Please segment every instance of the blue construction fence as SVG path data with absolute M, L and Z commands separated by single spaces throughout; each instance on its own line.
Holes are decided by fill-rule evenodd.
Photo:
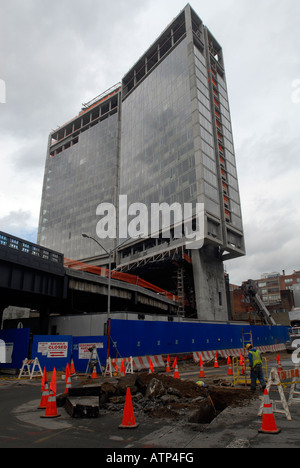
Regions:
M 195 352 L 200 351 L 218 350 L 239 348 L 243 347 L 243 331 L 245 336 L 245 340 L 249 339 L 251 331 L 254 346 L 267 346 L 286 342 L 289 338 L 287 326 L 258 326 L 234 323 L 215 323 L 185 322 L 161 322 L 134 320 L 136 321 L 111 319 L 111 321 L 111 336 L 119 353 L 124 356 L 164 355 Z
M 10 329 L 0 330 L 0 369 L 19 369 L 22 367 L 22 363 L 25 358 L 28 357 L 28 353 L 30 337 L 30 328 L 25 328 L 23 329 Z
M 38 358 L 42 369 L 45 367 L 50 372 L 54 367 L 59 371 L 65 371 L 67 363 L 71 363 L 71 358 L 73 358 L 76 371 L 80 373 L 86 371 L 91 354 L 89 350 L 94 345 L 96 345 L 99 358 L 102 366 L 106 364 L 107 350 L 107 336 L 74 337 L 70 335 L 37 335 L 33 336 L 31 353 L 29 353 L 30 335 L 30 329 L 13 329 L 9 330 L 0 330 L 0 369 L 21 369 L 23 360 L 27 358 L 32 359 Z M 100 371 L 99 366 L 97 366 L 98 373 Z
M 65 370 L 67 363 L 71 363 L 71 358 L 73 358 L 76 372 L 82 373 L 86 372 L 91 354 L 90 350 L 95 344 L 101 365 L 106 366 L 107 350 L 107 336 L 74 337 L 69 335 L 62 336 L 34 335 L 31 357 L 33 359 L 37 357 L 42 368 L 46 367 L 47 370 L 51 370 L 54 366 L 58 370 Z M 97 372 L 101 372 L 99 366 L 97 363 Z
M 118 354 L 123 357 L 188 353 L 199 351 L 217 350 L 241 348 L 243 331 L 246 339 L 251 331 L 254 346 L 267 346 L 286 342 L 288 338 L 288 327 L 282 326 L 253 326 L 242 324 L 224 323 L 173 322 L 130 320 L 123 320 L 111 319 L 111 333 L 110 356 L 115 358 Z M 96 345 L 101 365 L 105 366 L 106 362 L 108 342 L 107 336 L 97 336 L 81 337 L 69 335 L 35 335 L 32 340 L 30 357 L 29 355 L 30 329 L 0 330 L 0 368 L 9 368 L 20 369 L 25 358 L 38 358 L 41 366 L 49 370 L 53 368 L 64 371 L 67 365 L 73 357 L 76 372 L 86 372 L 90 356 L 91 346 Z M 1 358 L 5 347 L 5 362 Z

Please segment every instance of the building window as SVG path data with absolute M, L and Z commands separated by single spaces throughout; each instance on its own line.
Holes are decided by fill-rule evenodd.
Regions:
M 223 293 L 219 292 L 219 305 L 222 306 L 222 294 Z

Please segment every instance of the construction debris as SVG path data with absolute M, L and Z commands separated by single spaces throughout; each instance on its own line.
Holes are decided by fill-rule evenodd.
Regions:
M 65 401 L 64 407 L 68 414 L 73 418 L 97 418 L 99 415 L 99 405 L 97 399 L 77 397 L 68 397 Z
M 71 417 L 97 417 L 110 412 L 122 412 L 125 405 L 127 389 L 130 388 L 134 413 L 143 414 L 151 418 L 184 419 L 188 422 L 204 424 L 210 423 L 214 418 L 228 406 L 240 406 L 247 403 L 253 398 L 253 394 L 247 389 L 239 389 L 223 386 L 229 384 L 221 379 L 215 380 L 213 384 L 205 387 L 197 385 L 194 381 L 178 379 L 166 374 L 140 372 L 135 374 L 129 374 L 114 381 L 106 381 L 96 386 L 87 386 L 71 388 L 68 395 L 65 395 L 63 404 Z M 79 399 L 88 397 L 94 397 L 93 404 L 81 401 Z

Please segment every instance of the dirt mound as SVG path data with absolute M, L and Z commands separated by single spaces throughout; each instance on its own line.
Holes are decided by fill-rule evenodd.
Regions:
M 171 376 L 164 374 L 139 374 L 137 383 L 143 387 L 147 387 L 154 378 L 160 381 L 165 389 L 174 388 L 178 390 L 183 398 L 194 398 L 198 396 L 207 396 L 207 390 L 204 388 L 198 386 L 195 382 L 187 380 L 176 379 Z
M 182 419 L 192 423 L 208 424 L 220 413 L 229 406 L 244 406 L 254 397 L 249 389 L 240 389 L 221 386 L 225 383 L 220 379 L 213 381 L 212 385 L 207 383 L 205 387 L 200 387 L 194 380 L 187 380 L 177 379 L 170 375 L 157 373 L 151 374 L 144 372 L 136 374 L 129 374 L 113 382 L 103 382 L 101 386 L 74 388 L 70 389 L 71 396 L 93 395 L 98 396 L 100 410 L 123 412 L 127 389 L 130 388 L 133 402 L 134 411 L 152 418 Z
M 218 356 L 218 364 L 219 366 L 223 366 L 227 365 L 227 359 L 222 357 Z M 204 363 L 204 367 L 210 368 L 215 366 L 215 361 L 213 358 L 212 360 L 206 361 Z
M 161 382 L 167 391 L 171 388 L 177 389 L 181 395 L 181 400 L 192 400 L 201 397 L 205 398 L 210 397 L 217 411 L 222 411 L 228 406 L 242 406 L 250 401 L 253 397 L 253 395 L 249 389 L 243 389 L 220 387 L 215 386 L 201 387 L 193 381 L 187 380 L 176 379 L 170 376 L 163 374 L 141 374 L 138 379 L 146 386 L 150 385 L 151 381 L 155 379 Z M 176 407 L 176 404 L 172 405 Z
M 128 375 L 119 379 L 116 384 L 106 383 L 102 384 L 99 402 L 102 407 L 111 411 L 123 411 L 127 386 L 131 389 L 134 410 L 143 413 L 151 418 L 182 419 L 192 423 L 200 423 L 205 424 L 209 423 L 221 412 L 229 406 L 242 406 L 248 403 L 253 397 L 252 393 L 246 389 L 238 389 L 213 386 L 200 387 L 197 383 L 191 380 L 183 380 L 174 378 L 170 375 L 157 373 L 151 374 L 144 372 L 136 374 Z

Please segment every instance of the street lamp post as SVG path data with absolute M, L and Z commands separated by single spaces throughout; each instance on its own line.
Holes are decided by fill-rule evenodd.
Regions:
M 108 284 L 108 292 L 107 311 L 107 322 L 108 322 L 110 318 L 111 306 L 111 262 L 112 254 L 118 247 L 115 248 L 108 251 L 101 243 L 94 238 L 88 235 L 83 233 L 82 237 L 90 239 L 97 243 L 108 255 L 109 257 L 109 265 Z
M 110 324 L 111 302 L 111 271 L 112 255 L 115 250 L 116 250 L 128 241 L 128 239 L 127 239 L 113 249 L 107 250 L 99 241 L 92 237 L 88 235 L 83 233 L 82 237 L 90 239 L 97 243 L 108 255 L 109 257 L 109 263 L 108 284 L 108 289 L 107 310 L 107 326 L 106 333 L 108 336 L 108 357 L 110 357 Z

